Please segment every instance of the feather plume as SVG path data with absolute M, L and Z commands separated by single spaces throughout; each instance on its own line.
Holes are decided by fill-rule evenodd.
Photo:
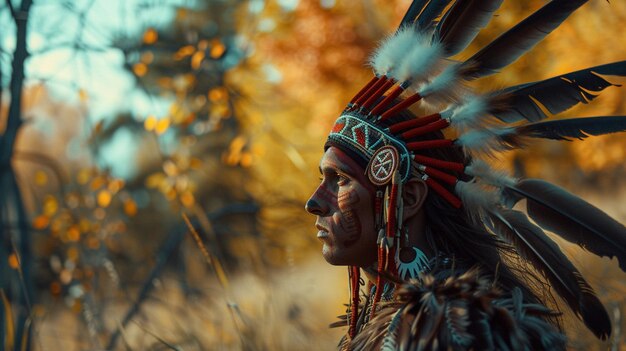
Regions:
M 487 115 L 488 109 L 488 104 L 486 100 L 477 96 L 472 97 L 467 97 L 467 100 L 463 103 L 454 107 L 453 108 L 450 115 L 450 122 L 453 127 L 462 130 L 469 128 L 478 128 L 483 127 L 489 124 L 489 119 Z M 446 111 L 442 112 L 442 116 L 450 114 Z
M 458 65 L 452 64 L 446 67 L 441 73 L 437 75 L 429 82 L 422 85 L 415 90 L 430 104 L 438 105 L 444 103 L 459 103 L 463 97 L 469 94 L 469 88 L 463 84 L 460 80 Z
M 495 206 L 498 202 L 495 193 L 486 189 L 477 183 L 471 182 L 458 181 L 455 186 L 455 192 L 461 199 L 463 206 L 472 220 L 479 221 L 486 209 Z
M 402 62 L 404 58 L 411 50 L 419 34 L 414 31 L 411 27 L 402 27 L 395 33 L 383 40 L 370 59 L 370 63 L 376 73 L 380 75 L 388 74 L 398 62 Z
M 474 79 L 492 74 L 504 67 L 515 61 L 522 55 L 533 47 L 556 28 L 573 12 L 589 0 L 553 0 L 512 28 L 497 38 L 466 61 L 463 65 L 472 65 L 473 69 L 467 73 L 466 79 Z
M 524 179 L 508 189 L 520 196 L 527 199 L 527 210 L 530 217 L 542 227 L 557 234 L 566 240 L 578 244 L 583 248 L 599 256 L 617 257 L 621 269 L 626 271 L 626 227 L 609 216 L 594 206 L 561 188 L 542 180 L 536 179 Z
M 436 29 L 436 40 L 442 43 L 446 56 L 452 56 L 464 50 L 473 40 L 482 28 L 488 24 L 494 13 L 501 5 L 504 0 L 457 0 L 439 23 Z
M 429 0 L 413 0 L 409 8 L 405 14 L 398 28 L 398 31 L 405 27 L 410 26 L 414 22 L 417 17 L 424 9 L 427 4 L 428 4 Z
M 430 1 L 423 11 L 416 20 L 416 24 L 419 30 L 426 30 L 430 28 L 435 24 L 435 20 L 440 16 L 444 10 L 453 0 L 439 0 L 437 1 Z
M 516 143 L 518 139 L 510 138 L 506 138 L 507 135 L 511 135 L 514 128 L 502 128 L 500 129 L 492 129 L 472 130 L 461 135 L 456 139 L 455 144 L 464 148 L 467 153 L 483 155 L 494 158 L 500 152 L 514 149 L 520 147 L 520 145 Z
M 522 257 L 528 261 L 548 279 L 551 285 L 577 315 L 595 335 L 602 339 L 606 339 L 611 333 L 611 322 L 604 307 L 595 294 L 592 288 L 582 277 L 580 273 L 552 240 L 538 227 L 529 222 L 527 217 L 522 212 L 507 210 L 501 212 L 491 211 L 490 218 L 495 232 L 505 240 L 515 246 Z
M 405 56 L 400 58 L 398 68 L 392 72 L 395 79 L 400 82 L 409 81 L 417 82 L 426 78 L 433 68 L 437 66 L 442 55 L 442 49 L 440 45 L 436 44 L 431 45 L 429 39 L 425 36 L 421 34 L 414 34 L 408 47 L 402 50 L 409 53 Z
M 588 103 L 597 97 L 601 91 L 612 86 L 619 86 L 606 81 L 601 75 L 626 76 L 626 61 L 620 61 L 564 74 L 540 81 L 522 84 L 498 91 L 491 95 L 495 98 L 500 98 L 504 103 L 504 108 L 494 111 L 494 115 L 501 120 L 507 122 L 514 122 L 525 119 L 532 121 L 538 121 L 548 117 L 541 107 L 545 107 L 551 114 L 558 114 L 580 103 Z
M 500 170 L 495 170 L 488 165 L 485 161 L 474 158 L 471 162 L 465 169 L 465 173 L 471 176 L 480 178 L 490 185 L 500 187 L 506 186 L 510 186 L 515 184 L 515 180 L 511 177 L 505 172 Z

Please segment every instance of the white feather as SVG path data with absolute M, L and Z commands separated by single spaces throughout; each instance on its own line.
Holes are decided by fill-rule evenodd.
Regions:
M 421 35 L 417 35 L 411 47 L 407 56 L 401 58 L 401 62 L 393 73 L 394 77 L 400 82 L 409 81 L 415 82 L 422 81 L 438 69 L 438 65 L 443 55 L 443 50 L 441 44 L 435 43 L 431 43 L 427 37 Z
M 476 183 L 473 183 L 458 181 L 455 186 L 455 192 L 460 197 L 464 207 L 472 219 L 478 220 L 485 211 L 497 205 L 498 201 L 497 194 L 483 187 Z
M 407 55 L 420 35 L 411 26 L 406 26 L 386 38 L 379 46 L 370 59 L 370 63 L 376 73 L 380 75 L 387 74 Z
M 473 159 L 471 163 L 465 168 L 465 173 L 471 176 L 480 178 L 489 184 L 495 186 L 499 187 L 508 186 L 513 186 L 517 181 L 502 170 L 498 170 L 494 169 L 488 165 L 485 161 L 478 159 Z
M 432 96 L 433 94 L 437 94 L 448 91 L 453 90 L 459 82 L 458 69 L 458 65 L 454 64 L 446 67 L 442 72 L 429 82 L 421 86 L 418 91 L 422 97 L 426 98 Z
M 450 118 L 452 126 L 459 129 L 476 128 L 483 126 L 488 119 L 486 117 L 488 107 L 487 103 L 483 98 L 476 96 L 470 96 L 464 103 L 455 107 Z
M 489 129 L 473 130 L 460 135 L 456 142 L 458 144 L 471 153 L 476 153 L 485 155 L 491 157 L 495 157 L 496 153 L 512 149 L 500 140 L 498 136 L 503 134 L 510 133 L 510 128 L 504 128 L 502 129 Z

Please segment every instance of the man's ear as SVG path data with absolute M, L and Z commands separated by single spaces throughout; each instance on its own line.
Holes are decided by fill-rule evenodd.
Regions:
M 404 218 L 407 219 L 417 214 L 422 207 L 428 193 L 428 188 L 426 184 L 423 180 L 419 179 L 410 179 L 407 183 L 403 185 L 403 203 L 404 207 L 403 212 Z

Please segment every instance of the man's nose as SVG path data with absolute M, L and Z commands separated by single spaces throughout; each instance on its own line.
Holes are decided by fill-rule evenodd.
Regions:
M 306 203 L 305 206 L 305 210 L 310 213 L 314 215 L 320 216 L 324 216 L 328 214 L 329 208 L 327 204 L 317 196 L 317 190 Z

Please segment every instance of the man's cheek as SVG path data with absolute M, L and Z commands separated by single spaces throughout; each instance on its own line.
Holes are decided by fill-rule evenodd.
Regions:
M 361 221 L 356 210 L 354 208 L 355 204 L 359 203 L 360 199 L 357 192 L 353 189 L 340 192 L 338 199 L 338 204 L 341 217 L 339 224 L 342 230 L 346 235 L 345 245 L 349 246 L 353 245 L 361 236 Z

